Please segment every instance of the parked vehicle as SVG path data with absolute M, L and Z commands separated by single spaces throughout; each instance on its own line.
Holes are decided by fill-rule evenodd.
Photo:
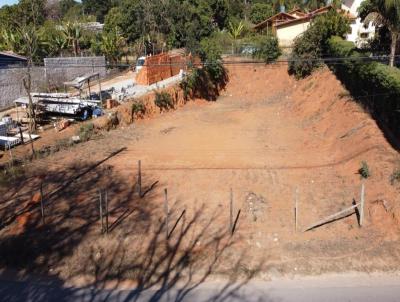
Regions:
M 146 57 L 142 56 L 144 57 L 139 57 L 136 63 L 135 70 L 138 73 L 143 67 L 145 63 Z

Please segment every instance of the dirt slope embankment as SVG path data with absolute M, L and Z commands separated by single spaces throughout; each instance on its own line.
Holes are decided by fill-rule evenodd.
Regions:
M 390 178 L 399 156 L 387 141 L 373 119 L 356 104 L 329 70 L 323 69 L 306 79 L 297 81 L 288 75 L 286 67 L 255 64 L 229 66 L 230 82 L 216 102 L 191 102 L 174 111 L 158 114 L 154 106 L 149 116 L 129 125 L 129 105 L 118 109 L 122 126 L 98 138 L 33 162 L 27 168 L 32 173 L 17 186 L 5 188 L 2 198 L 16 200 L 12 205 L 24 205 L 39 188 L 38 174 L 44 177 L 45 193 L 61 187 L 56 196 L 46 199 L 46 230 L 41 229 L 40 212 L 19 229 L 17 220 L 11 220 L 8 226 L 0 231 L 0 266 L 31 267 L 44 272 L 50 268 L 64 279 L 85 275 L 95 276 L 96 280 L 111 278 L 139 279 L 149 272 L 178 278 L 203 271 L 211 265 L 212 274 L 252 276 L 252 272 L 261 271 L 260 276 L 318 274 L 326 272 L 393 270 L 400 265 L 399 232 L 399 186 L 390 184 Z M 362 180 L 357 172 L 362 160 L 367 162 L 372 176 L 366 180 L 366 202 L 364 227 L 360 228 L 355 213 L 305 233 L 308 226 L 359 201 Z M 111 232 L 106 236 L 101 235 L 99 216 L 99 189 L 108 188 Z M 171 224 L 170 247 L 165 249 L 165 228 L 164 189 L 167 189 Z M 109 158 L 72 183 L 67 181 L 123 147 L 123 151 Z M 142 183 L 146 194 L 140 198 L 137 192 L 138 160 L 142 166 Z M 230 221 L 230 196 L 236 223 L 234 235 L 226 234 Z M 296 231 L 294 219 L 295 196 L 298 201 L 298 222 Z M 3 212 L 10 214 L 14 209 L 6 203 Z M 176 251 L 182 252 L 183 258 L 176 258 Z M 185 265 L 170 265 L 176 261 Z
M 361 182 L 360 177 L 357 173 L 362 161 L 366 161 L 371 171 L 371 177 L 366 182 L 368 198 L 368 219 L 378 227 L 383 227 L 382 231 L 392 234 L 397 232 L 400 221 L 400 200 L 398 196 L 398 186 L 390 183 L 393 171 L 400 166 L 398 152 L 389 144 L 382 131 L 368 113 L 356 103 L 335 76 L 328 68 L 322 69 L 305 79 L 297 81 L 288 75 L 285 66 L 253 66 L 248 67 L 237 66 L 231 67 L 231 75 L 227 93 L 236 98 L 242 98 L 249 101 L 260 102 L 279 103 L 283 106 L 276 107 L 276 117 L 287 131 L 280 132 L 279 136 L 290 136 L 294 150 L 285 154 L 283 163 L 274 166 L 278 169 L 297 170 L 305 170 L 322 169 L 336 171 L 341 174 L 342 182 L 350 183 L 355 186 Z M 328 184 L 333 181 L 328 177 L 320 175 L 322 183 Z M 337 187 L 328 190 L 340 190 L 340 182 Z M 290 127 L 292 122 L 296 124 L 295 129 Z M 297 145 L 293 145 L 297 141 L 301 143 Z

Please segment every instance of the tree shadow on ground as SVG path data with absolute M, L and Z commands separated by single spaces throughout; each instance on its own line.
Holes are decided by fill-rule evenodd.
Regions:
M 167 235 L 164 209 L 162 205 L 163 196 L 156 189 L 151 191 L 143 198 L 139 197 L 132 182 L 124 175 L 117 174 L 112 167 L 90 162 L 67 167 L 59 171 L 50 172 L 45 176 L 48 192 L 44 194 L 45 212 L 45 224 L 41 216 L 40 203 L 19 204 L 15 202 L 5 205 L 0 212 L 0 219 L 9 221 L 0 229 L 0 266 L 6 271 L 15 269 L 16 273 L 11 279 L 0 273 L 0 289 L 0 297 L 6 301 L 104 301 L 108 299 L 118 301 L 163 301 L 168 297 L 173 297 L 172 301 L 191 301 L 199 288 L 209 277 L 218 275 L 228 281 L 208 295 L 207 301 L 222 301 L 239 295 L 239 291 L 262 269 L 264 263 L 258 263 L 243 272 L 240 268 L 249 265 L 246 253 L 241 251 L 234 236 L 217 222 L 218 210 L 211 215 L 202 208 L 191 212 L 178 203 L 172 205 L 170 215 L 170 228 Z M 109 234 L 101 234 L 98 190 L 108 188 L 111 227 Z M 71 282 L 81 277 L 89 278 L 83 287 L 67 287 L 65 282 Z M 121 291 L 120 286 L 127 280 L 134 280 L 133 290 Z M 38 186 L 34 181 L 24 183 L 26 191 L 33 190 Z M 149 186 L 155 181 L 149 175 L 143 179 L 143 184 Z M 33 277 L 35 273 L 42 277 Z

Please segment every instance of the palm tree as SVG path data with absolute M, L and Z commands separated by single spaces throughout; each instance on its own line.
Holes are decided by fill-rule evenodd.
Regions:
M 100 47 L 101 52 L 105 55 L 108 61 L 112 63 L 118 63 L 123 53 L 123 48 L 125 47 L 126 43 L 125 39 L 119 33 L 116 28 L 114 31 L 107 33 L 103 34 L 101 38 Z
M 72 23 L 68 22 L 63 25 L 62 30 L 63 35 L 64 35 L 67 42 L 72 48 L 74 55 L 76 56 L 78 55 L 80 50 L 79 43 L 79 42 L 82 37 L 82 33 L 81 28 L 78 23 Z
M 67 45 L 67 41 L 64 36 L 57 36 L 52 39 L 53 47 L 52 45 L 54 52 L 54 53 L 59 54 L 65 49 Z
M 5 49 L 11 51 L 15 53 L 20 53 L 22 47 L 24 43 L 23 43 L 21 35 L 17 32 L 13 32 L 10 30 L 5 29 L 0 32 L 0 38 L 2 46 Z
M 376 26 L 386 26 L 391 34 L 390 63 L 389 64 L 392 68 L 394 65 L 396 50 L 396 46 L 398 41 L 400 37 L 400 2 L 397 0 L 368 0 L 363 2 L 359 10 L 360 16 L 365 23 L 373 22 Z
M 228 27 L 229 32 L 229 36 L 233 39 L 232 48 L 232 54 L 234 54 L 234 45 L 236 45 L 238 39 L 239 39 L 243 32 L 244 28 L 244 24 L 241 20 L 236 26 L 230 22 L 229 23 L 229 29 Z

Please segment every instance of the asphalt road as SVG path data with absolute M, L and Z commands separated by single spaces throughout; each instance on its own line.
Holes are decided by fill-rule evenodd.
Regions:
M 350 301 L 364 302 L 375 301 L 383 302 L 388 301 L 400 301 L 400 277 L 396 275 L 378 275 L 376 276 L 345 276 L 323 277 L 293 280 L 278 280 L 270 282 L 254 281 L 244 285 L 238 284 L 214 283 L 208 282 L 193 288 L 189 286 L 185 287 L 175 287 L 171 289 L 154 289 L 141 291 L 137 289 L 127 290 L 104 290 L 92 287 L 82 288 L 73 288 L 63 287 L 61 282 L 51 281 L 42 281 L 38 282 L 28 281 L 19 282 L 15 281 L 0 281 L 0 301 L 58 301 L 164 301 L 188 301 L 192 302 L 203 301 L 221 301 L 278 302 L 294 301 L 305 302 L 316 301 L 320 302 L 327 301 L 337 302 Z

